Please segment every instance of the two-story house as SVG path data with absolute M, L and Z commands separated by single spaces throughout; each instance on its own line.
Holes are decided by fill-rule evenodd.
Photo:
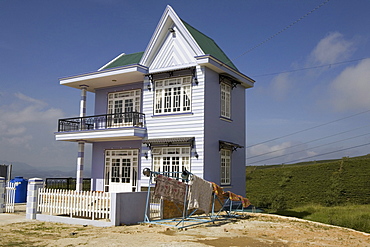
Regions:
M 254 81 L 239 71 L 217 44 L 210 38 L 179 18 L 171 7 L 167 6 L 145 51 L 132 54 L 122 54 L 95 72 L 60 79 L 60 84 L 81 90 L 80 117 L 60 119 L 56 140 L 63 141 L 78 142 L 77 177 L 77 190 L 80 190 L 81 180 L 83 176 L 84 148 L 86 143 L 92 144 L 92 161 L 91 168 L 92 190 L 111 192 L 139 191 L 148 186 L 148 178 L 142 175 L 141 171 L 145 168 L 163 172 L 178 172 L 186 169 L 198 176 L 221 185 L 234 192 L 245 196 L 245 173 L 246 153 L 244 148 L 246 140 L 246 89 L 253 87 Z M 86 116 L 86 90 L 95 94 L 95 116 Z

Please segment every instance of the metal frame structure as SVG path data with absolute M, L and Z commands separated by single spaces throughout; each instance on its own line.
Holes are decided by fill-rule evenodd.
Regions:
M 233 217 L 238 217 L 240 216 L 232 213 L 233 209 L 233 204 L 230 199 L 226 199 L 226 201 L 222 201 L 214 192 L 212 196 L 212 201 L 211 212 L 206 215 L 194 215 L 198 209 L 193 209 L 189 211 L 187 208 L 188 204 L 188 200 L 189 184 L 190 179 L 193 174 L 187 171 L 170 173 L 171 175 L 170 177 L 168 173 L 151 171 L 148 167 L 143 170 L 143 174 L 149 178 L 148 190 L 144 219 L 144 223 L 156 224 L 170 226 L 180 228 L 184 228 L 207 223 L 213 223 L 216 221 L 221 221 L 229 219 Z M 178 205 L 176 202 L 175 204 L 177 208 L 182 215 L 181 217 L 165 219 L 152 220 L 150 217 L 150 196 L 151 190 L 150 188 L 154 186 L 153 180 L 157 175 L 162 175 L 175 179 L 181 180 L 187 183 L 186 190 L 184 198 L 183 205 Z M 215 209 L 215 204 L 217 201 L 222 205 L 221 209 L 217 211 Z M 220 213 L 225 212 L 225 215 Z

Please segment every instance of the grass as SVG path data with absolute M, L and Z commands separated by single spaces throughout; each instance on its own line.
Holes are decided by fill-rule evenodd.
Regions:
M 365 232 L 370 233 L 370 154 L 357 157 L 343 157 L 342 159 L 305 162 L 295 164 L 285 165 L 253 166 L 246 167 L 246 195 L 255 206 L 265 209 L 269 212 L 274 212 L 281 215 L 290 216 L 354 229 Z
M 353 205 L 335 206 L 329 207 L 318 205 L 311 204 L 311 205 L 302 206 L 293 208 L 288 210 L 279 210 L 271 213 L 273 213 L 286 216 L 290 216 L 309 220 L 333 225 L 349 228 L 368 233 L 370 233 L 370 205 Z
M 260 167 L 247 167 L 246 172 L 246 188 L 247 196 L 253 204 L 259 207 L 265 206 L 258 203 L 270 204 L 273 203 L 275 197 L 283 195 L 284 203 L 288 208 L 291 208 L 311 203 L 332 206 L 351 203 L 354 204 L 370 204 L 370 155 L 350 158 L 345 157 L 338 160 L 309 162 L 290 165 L 280 165 Z

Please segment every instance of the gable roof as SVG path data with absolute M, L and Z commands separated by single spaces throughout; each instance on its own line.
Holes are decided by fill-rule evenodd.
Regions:
M 167 6 L 165 11 L 156 29 L 148 46 L 144 52 L 140 52 L 131 54 L 124 54 L 117 57 L 101 68 L 99 70 L 111 69 L 114 68 L 134 64 L 141 64 L 148 67 L 149 54 L 153 54 L 153 50 L 157 49 L 156 46 L 161 34 L 161 30 L 165 29 L 167 33 L 167 29 L 172 26 L 171 22 L 180 27 L 189 36 L 188 41 L 193 44 L 193 49 L 195 49 L 197 55 L 210 55 L 218 60 L 222 63 L 237 71 L 239 71 L 236 67 L 228 57 L 216 43 L 215 41 L 192 26 L 178 17 L 177 15 L 170 6 Z
M 100 70 L 107 69 L 115 68 L 133 64 L 138 64 L 140 61 L 142 57 L 144 52 L 136 52 L 138 53 L 127 54 L 123 54 L 114 59 L 107 64 L 103 66 Z
M 196 29 L 186 22 L 182 20 L 183 23 L 193 37 L 201 48 L 205 54 L 208 54 L 216 58 L 225 64 L 229 65 L 229 66 L 238 71 L 236 67 L 232 62 L 217 44 L 214 40 L 204 34 L 198 30 Z

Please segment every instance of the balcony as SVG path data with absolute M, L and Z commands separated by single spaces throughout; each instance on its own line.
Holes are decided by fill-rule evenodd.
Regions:
M 67 141 L 81 141 L 81 140 L 89 142 L 106 141 L 133 140 L 142 139 L 144 136 L 146 131 L 145 124 L 145 115 L 138 112 L 127 112 L 123 113 L 119 113 L 80 117 L 63 119 L 59 119 L 58 130 L 56 134 L 56 140 Z

